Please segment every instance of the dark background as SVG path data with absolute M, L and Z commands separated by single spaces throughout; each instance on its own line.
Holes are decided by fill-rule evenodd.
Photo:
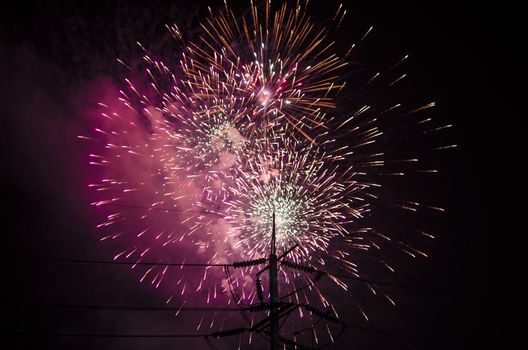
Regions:
M 113 58 L 130 55 L 135 37 L 148 37 L 165 30 L 148 24 L 171 22 L 170 14 L 176 14 L 191 27 L 206 11 L 207 4 L 151 2 L 53 2 L 36 6 L 20 2 L 2 10 L 0 33 L 0 99 L 2 107 L 3 242 L 2 258 L 7 324 L 2 327 L 13 348 L 27 348 L 34 344 L 51 348 L 94 348 L 101 349 L 134 348 L 157 349 L 186 345 L 206 348 L 202 341 L 143 339 L 102 339 L 62 338 L 8 334 L 15 330 L 57 333 L 63 332 L 180 333 L 186 326 L 171 316 L 146 312 L 48 309 L 22 305 L 48 301 L 54 302 L 159 305 L 156 295 L 137 287 L 135 276 L 123 274 L 120 267 L 57 264 L 12 260 L 9 256 L 75 257 L 108 259 L 91 233 L 93 224 L 87 207 L 83 204 L 54 201 L 51 197 L 79 198 L 85 194 L 76 192 L 78 178 L 86 169 L 85 160 L 71 139 L 64 140 L 62 135 L 75 135 L 83 131 L 74 113 L 80 102 L 70 97 L 80 94 L 93 76 L 113 76 Z M 510 339 L 510 323 L 507 311 L 511 301 L 512 230 L 505 215 L 506 190 L 509 186 L 510 123 L 513 113 L 504 93 L 513 38 L 508 34 L 516 30 L 506 9 L 484 5 L 475 6 L 459 2 L 405 3 L 354 2 L 346 5 L 351 16 L 339 35 L 355 35 L 372 24 L 376 30 L 376 42 L 386 47 L 388 55 L 398 52 L 410 53 L 412 60 L 407 71 L 419 97 L 432 97 L 437 103 L 435 116 L 455 125 L 446 142 L 459 144 L 460 148 L 440 158 L 441 180 L 433 196 L 448 209 L 428 260 L 422 261 L 415 287 L 427 292 L 404 292 L 403 306 L 388 317 L 397 325 L 382 330 L 406 338 L 350 331 L 331 348 L 386 349 L 453 349 L 505 347 Z M 311 3 L 313 15 L 335 9 L 337 1 Z M 137 22 L 137 29 L 125 29 Z M 124 28 L 113 35 L 114 28 Z M 383 63 L 386 57 L 376 57 Z

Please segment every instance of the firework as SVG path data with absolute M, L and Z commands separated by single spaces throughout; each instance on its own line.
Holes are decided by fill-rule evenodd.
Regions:
M 245 253 L 252 258 L 265 256 L 269 253 L 272 227 L 272 217 L 275 213 L 277 240 L 279 251 L 284 251 L 296 244 L 300 247 L 292 253 L 296 260 L 303 261 L 310 260 L 312 252 L 321 252 L 327 254 L 328 242 L 334 237 L 351 235 L 346 229 L 347 225 L 355 219 L 361 218 L 366 208 L 363 203 L 358 204 L 352 198 L 353 193 L 361 191 L 362 185 L 354 181 L 345 169 L 341 173 L 339 167 L 339 157 L 324 151 L 310 143 L 299 143 L 286 136 L 273 138 L 269 137 L 255 140 L 253 149 L 249 149 L 241 161 L 244 166 L 239 167 L 235 175 L 236 179 L 229 188 L 230 198 L 224 202 L 221 211 L 226 221 L 231 224 L 230 235 L 234 235 L 237 246 L 242 246 Z
M 235 123 L 240 120 L 248 124 L 248 137 L 262 129 L 284 125 L 313 141 L 310 130 L 323 126 L 325 118 L 325 109 L 335 107 L 330 94 L 344 86 L 339 81 L 339 70 L 347 64 L 331 51 L 332 44 L 326 37 L 326 28 L 317 29 L 306 13 L 299 8 L 291 9 L 284 3 L 276 12 L 270 13 L 270 4 L 266 3 L 265 9 L 260 12 L 256 6 L 251 6 L 251 15 L 239 17 L 228 7 L 219 14 L 211 17 L 202 24 L 204 34 L 197 43 L 189 43 L 188 52 L 183 56 L 182 69 L 185 75 L 185 84 L 197 100 L 214 101 L 215 109 L 226 111 L 230 119 Z M 296 133 L 292 132 L 289 136 L 296 137 Z
M 449 126 L 432 126 L 430 118 L 424 115 L 435 103 L 404 107 L 399 101 L 379 99 L 369 103 L 345 102 L 347 113 L 337 112 L 335 95 L 345 87 L 345 70 L 355 46 L 341 55 L 336 53 L 327 31 L 313 23 L 302 5 L 290 9 L 285 3 L 273 12 L 267 0 L 262 10 L 255 4 L 247 16 L 237 14 L 227 6 L 204 21 L 200 39 L 186 43 L 177 26 L 168 26 L 170 33 L 183 47 L 179 61 L 156 60 L 142 45 L 145 80 L 138 84 L 127 78 L 124 90 L 100 104 L 105 111 L 93 139 L 100 149 L 90 156 L 92 164 L 104 169 L 100 180 L 90 185 L 100 197 L 93 205 L 107 208 L 106 220 L 99 225 L 104 233 L 102 240 L 122 240 L 127 246 L 114 257 L 140 261 L 150 256 L 160 261 L 179 260 L 199 256 L 212 264 L 265 257 L 269 254 L 273 215 L 275 219 L 279 252 L 284 252 L 295 246 L 289 256 L 296 263 L 324 270 L 327 266 L 360 277 L 361 252 L 382 251 L 385 245 L 393 245 L 412 257 L 426 254 L 411 245 L 393 237 L 383 222 L 372 223 L 378 209 L 389 207 L 414 213 L 421 209 L 443 210 L 408 198 L 394 198 L 385 187 L 386 180 L 411 174 L 436 173 L 434 169 L 420 168 L 416 157 L 391 156 L 391 144 L 407 137 L 407 130 L 416 129 L 424 136 Z M 232 288 L 242 289 L 239 301 L 255 302 L 256 294 L 250 268 L 224 279 L 208 278 L 209 269 L 193 276 L 183 275 L 170 285 L 171 295 L 202 291 L 208 302 Z M 307 300 L 316 297 L 324 306 L 332 306 L 311 277 L 283 271 L 284 287 L 291 292 L 290 300 Z M 406 76 L 396 69 L 406 60 L 406 56 L 391 67 L 385 79 L 378 72 L 353 91 L 381 90 L 396 84 Z M 153 267 L 142 274 L 158 287 L 167 273 L 167 268 Z M 297 292 L 299 281 L 305 282 L 317 293 Z M 395 268 L 379 252 L 377 260 L 390 272 Z M 342 20 L 345 12 L 340 7 L 333 18 L 337 27 Z M 332 277 L 333 281 L 345 290 L 350 288 L 345 281 Z M 369 285 L 369 289 L 376 295 L 376 288 Z M 401 116 L 408 118 L 399 126 Z M 370 27 L 360 41 L 372 31 Z M 422 236 L 433 237 L 421 230 Z

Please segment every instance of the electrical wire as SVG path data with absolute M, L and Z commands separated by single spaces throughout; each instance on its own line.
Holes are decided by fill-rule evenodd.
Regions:
M 102 310 L 112 310 L 135 311 L 150 311 L 171 312 L 175 311 L 184 312 L 208 312 L 206 311 L 215 312 L 239 312 L 244 308 L 232 307 L 188 307 L 150 306 L 128 305 L 116 305 L 94 304 L 75 304 L 53 303 L 42 303 L 22 302 L 14 301 L 16 302 L 7 303 L 7 306 L 12 306 L 30 308 L 38 307 L 41 308 L 52 308 L 75 309 Z
M 233 264 L 221 264 L 199 263 L 175 263 L 169 262 L 165 263 L 161 262 L 148 262 L 144 261 L 136 262 L 125 261 L 111 260 L 77 259 L 58 258 L 40 257 L 6 256 L 1 256 L 0 259 L 5 260 L 33 261 L 40 262 L 69 263 L 98 264 L 123 265 L 133 265 L 160 266 L 165 266 L 188 267 L 226 267 L 233 266 Z

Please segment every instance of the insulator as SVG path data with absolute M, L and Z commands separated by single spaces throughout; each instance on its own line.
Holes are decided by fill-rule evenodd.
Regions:
M 267 303 L 262 303 L 264 304 L 253 305 L 249 306 L 248 310 L 251 312 L 260 312 L 268 310 L 272 309 L 271 308 L 271 306 Z
M 281 263 L 291 268 L 299 270 L 304 272 L 311 273 L 316 272 L 316 270 L 315 269 L 311 267 L 306 265 L 302 265 L 292 262 L 285 260 L 284 260 L 280 262 L 283 262 Z
M 335 323 L 342 323 L 339 319 L 334 316 L 330 314 L 332 312 L 330 310 L 326 312 L 320 310 L 310 305 L 304 304 L 303 307 L 307 310 L 311 312 L 315 315 L 319 317 Z
M 214 332 L 212 334 L 213 337 L 217 338 L 221 338 L 229 336 L 231 336 L 239 334 L 244 333 L 246 329 L 244 328 L 238 328 L 229 330 L 224 331 Z
M 253 260 L 236 262 L 233 263 L 233 267 L 236 268 L 247 267 L 261 264 L 265 263 L 267 259 L 263 258 L 259 259 L 257 259 Z
M 263 292 L 262 283 L 260 279 L 257 279 L 256 282 L 257 296 L 259 301 L 262 302 L 263 302 L 264 298 L 263 296 Z

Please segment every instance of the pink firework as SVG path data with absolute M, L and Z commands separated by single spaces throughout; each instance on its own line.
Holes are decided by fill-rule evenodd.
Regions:
M 225 264 L 235 261 L 265 257 L 269 254 L 272 216 L 275 215 L 279 254 L 295 247 L 289 254 L 290 260 L 314 270 L 328 270 L 329 266 L 350 276 L 361 277 L 363 267 L 360 252 L 383 250 L 386 245 L 395 245 L 410 257 L 427 256 L 424 252 L 397 238 L 368 219 L 375 216 L 379 203 L 415 214 L 423 209 L 437 211 L 443 209 L 406 198 L 393 198 L 385 189 L 385 180 L 410 174 L 430 174 L 437 170 L 421 168 L 416 157 L 387 158 L 387 137 L 402 138 L 407 129 L 417 128 L 426 135 L 450 126 L 428 126 L 431 120 L 422 114 L 435 105 L 430 103 L 404 108 L 401 103 L 380 101 L 362 105 L 346 113 L 337 113 L 336 94 L 344 89 L 347 64 L 353 54 L 352 49 L 341 56 L 336 53 L 325 28 L 320 28 L 311 20 L 303 6 L 291 8 L 284 4 L 274 11 L 267 0 L 263 10 L 253 4 L 247 16 L 237 14 L 227 6 L 217 14 L 213 14 L 202 23 L 202 34 L 197 40 L 185 43 L 180 58 L 164 61 L 155 59 L 143 48 L 144 71 L 132 73 L 146 79 L 127 79 L 124 89 L 100 102 L 102 114 L 93 136 L 83 137 L 95 143 L 89 162 L 99 169 L 100 180 L 90 185 L 98 199 L 93 203 L 106 217 L 98 226 L 102 233 L 101 241 L 115 241 L 120 248 L 114 258 L 136 262 L 155 261 L 163 264 L 142 269 L 141 279 L 159 287 L 171 276 L 165 284 L 170 299 L 183 303 L 199 294 L 208 303 L 221 296 L 223 302 L 232 303 L 232 289 L 240 290 L 236 303 L 254 303 L 257 299 L 254 274 L 257 268 L 250 267 L 225 276 L 205 266 L 200 273 L 190 274 L 169 266 L 171 262 L 198 261 L 209 264 Z M 333 307 L 317 283 L 321 277 L 283 269 L 280 278 L 291 302 L 314 300 L 326 307 Z M 393 66 L 384 80 L 378 72 L 356 90 L 379 84 L 379 91 L 403 79 L 405 74 L 393 76 L 406 57 Z M 399 129 L 384 121 L 396 115 L 409 117 Z M 349 289 L 348 281 L 329 273 L 332 281 L 345 291 Z M 183 37 L 176 26 L 167 27 L 180 45 Z M 345 13 L 340 6 L 333 18 L 338 27 Z M 376 260 L 389 271 L 394 271 L 394 266 L 383 257 Z M 377 288 L 368 284 L 369 290 L 376 294 Z M 420 231 L 422 236 L 432 238 L 432 234 Z M 298 291 L 302 283 L 310 287 Z M 368 320 L 366 313 L 359 307 L 360 313 Z M 455 146 L 441 146 L 436 149 L 447 149 Z M 392 304 L 394 299 L 382 292 Z

